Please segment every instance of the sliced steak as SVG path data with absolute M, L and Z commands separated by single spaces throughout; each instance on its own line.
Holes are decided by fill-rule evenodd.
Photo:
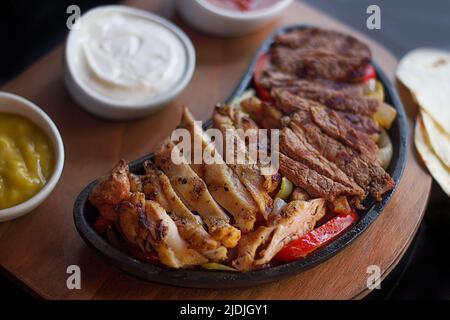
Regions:
M 331 202 L 340 196 L 353 196 L 353 190 L 349 187 L 345 186 L 340 183 L 336 182 L 312 169 L 302 163 L 295 160 L 279 152 L 280 168 L 281 174 L 289 179 L 292 183 L 306 191 L 312 198 L 323 198 Z
M 292 114 L 285 122 L 292 130 L 296 134 L 300 136 L 304 136 L 309 143 L 322 155 L 327 159 L 332 162 L 348 176 L 354 179 L 357 184 L 367 192 L 373 195 L 377 201 L 381 201 L 381 196 L 395 187 L 395 183 L 391 177 L 384 170 L 378 163 L 373 161 L 363 154 L 358 153 L 357 151 L 345 145 L 341 142 L 323 132 L 321 128 L 314 122 L 311 115 L 306 111 L 299 111 Z
M 371 60 L 371 51 L 367 46 L 353 37 L 332 31 L 322 30 L 314 28 L 309 28 L 301 30 L 293 31 L 277 37 L 274 44 L 271 49 L 271 63 L 285 73 L 289 73 L 301 78 L 313 79 L 317 78 L 348 82 L 352 82 L 361 78 L 364 74 L 366 66 Z
M 352 195 L 357 197 L 362 201 L 365 196 L 365 192 L 354 180 L 350 178 L 336 166 L 336 165 L 325 158 L 312 146 L 307 142 L 304 135 L 296 135 L 291 129 L 286 127 L 281 131 L 280 138 L 280 152 L 297 161 L 302 163 L 311 169 L 316 171 L 320 174 L 325 176 L 335 181 L 352 189 Z
M 338 111 L 350 112 L 355 114 L 372 117 L 378 109 L 381 103 L 379 100 L 372 98 L 367 98 L 354 96 L 334 90 L 321 88 L 313 84 L 304 83 L 302 86 L 283 88 L 283 91 L 288 91 L 302 98 L 315 101 L 320 103 L 331 109 Z M 280 90 L 274 89 L 275 92 Z
M 378 163 L 378 147 L 369 135 L 356 130 L 345 120 L 338 114 L 332 110 L 323 106 L 316 102 L 296 96 L 286 91 L 275 91 L 275 105 L 286 114 L 290 114 L 296 110 L 301 110 L 309 113 L 315 124 L 319 126 L 321 130 L 331 137 L 332 137 L 362 154 L 366 155 L 370 159 Z
M 249 113 L 252 118 L 257 124 L 260 128 L 269 129 L 274 129 L 281 128 L 280 120 L 283 115 L 281 111 L 271 105 L 264 102 L 256 98 L 250 98 L 243 101 L 241 105 L 244 110 Z
M 292 31 L 276 37 L 275 41 L 276 45 L 284 46 L 293 49 L 320 49 L 340 54 L 344 56 L 349 56 L 358 57 L 362 60 L 370 60 L 372 56 L 370 49 L 368 46 L 355 38 L 349 35 L 334 31 L 315 28 L 304 28 L 306 29 Z
M 381 132 L 380 126 L 371 118 L 369 117 L 352 113 L 351 112 L 337 111 L 337 112 L 342 118 L 342 119 L 346 120 L 347 124 L 359 131 L 371 136 L 375 135 L 379 135 Z
M 350 95 L 359 97 L 363 97 L 367 89 L 364 84 L 343 82 L 324 79 L 316 79 L 310 80 L 300 79 L 292 75 L 284 73 L 272 68 L 264 72 L 260 83 L 265 87 L 271 89 L 276 89 L 281 88 L 286 90 L 295 91 L 297 88 L 307 86 L 313 86 L 321 90 L 325 89 L 329 89 Z

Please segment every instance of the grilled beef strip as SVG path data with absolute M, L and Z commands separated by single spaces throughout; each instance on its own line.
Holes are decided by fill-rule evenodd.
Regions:
M 336 113 L 340 115 L 342 119 L 346 121 L 348 125 L 357 130 L 370 136 L 378 136 L 381 132 L 380 126 L 372 118 L 365 116 L 343 111 L 336 111 Z
M 332 162 L 348 176 L 353 179 L 363 189 L 373 195 L 377 201 L 381 201 L 382 195 L 391 190 L 395 187 L 395 183 L 388 173 L 386 173 L 379 163 L 373 161 L 365 155 L 358 152 L 323 132 L 319 126 L 315 124 L 310 114 L 305 111 L 298 111 L 283 119 L 284 125 L 288 125 L 294 133 L 300 136 L 304 136 L 309 143 L 321 154 L 327 159 Z
M 382 195 L 395 187 L 395 183 L 392 179 L 382 168 L 378 163 L 380 161 L 373 161 L 366 155 L 362 154 L 332 137 L 322 130 L 313 120 L 307 104 L 302 109 L 294 108 L 292 104 L 276 104 L 285 113 L 291 114 L 291 116 L 280 119 L 275 116 L 275 112 L 265 112 L 273 117 L 269 120 L 257 119 L 257 124 L 263 126 L 268 123 L 278 123 L 278 126 L 289 126 L 295 134 L 301 138 L 304 137 L 308 143 L 314 147 L 323 157 L 334 164 L 351 179 L 355 181 L 366 193 L 372 194 L 377 201 L 381 201 Z M 284 162 L 280 163 L 280 169 L 281 173 L 295 180 L 290 180 L 295 184 L 301 187 L 313 197 L 323 195 L 320 188 L 306 188 L 308 183 L 306 178 L 300 179 L 296 173 L 295 169 L 289 168 L 289 165 L 295 165 L 297 161 L 285 156 Z M 243 102 L 247 110 L 258 110 L 258 108 L 273 109 L 275 106 L 253 99 L 249 99 Z M 298 167 L 306 174 L 311 174 L 310 169 L 304 165 Z M 319 106 L 319 104 L 310 101 L 310 106 Z M 336 196 L 335 192 L 332 196 Z
M 321 89 L 316 86 L 309 84 L 298 87 L 294 87 L 275 89 L 276 90 L 281 90 L 288 91 L 299 97 L 315 101 L 331 109 L 338 111 L 350 112 L 356 114 L 368 117 L 372 117 L 378 109 L 381 103 L 378 99 L 353 96 L 349 94 L 329 89 Z
M 296 110 L 302 110 L 308 112 L 315 124 L 319 126 L 321 130 L 331 137 L 354 149 L 360 153 L 365 155 L 374 162 L 379 162 L 378 153 L 378 147 L 369 135 L 354 129 L 337 113 L 316 102 L 298 97 L 286 91 L 274 91 L 275 102 L 275 106 L 280 109 L 286 114 L 290 114 Z
M 288 73 L 296 75 L 298 77 L 311 79 L 320 78 L 338 81 L 353 82 L 363 77 L 367 65 L 371 60 L 371 51 L 367 46 L 351 36 L 344 35 L 337 32 L 322 30 L 314 28 L 302 29 L 304 30 L 293 31 L 277 37 L 270 51 L 271 55 L 271 63 L 282 71 Z
M 338 104 L 335 99 L 328 101 L 331 107 L 337 106 L 334 110 L 352 127 L 357 130 L 369 135 L 376 135 L 380 134 L 380 126 L 374 121 L 372 117 L 364 114 L 356 113 L 352 111 L 342 111 L 337 109 L 348 109 L 352 110 L 359 107 L 362 104 L 369 104 L 370 108 L 376 103 L 371 99 L 368 103 L 365 99 L 363 86 L 358 84 L 350 84 L 337 82 L 326 80 L 316 80 L 310 81 L 293 78 L 280 72 L 272 71 L 267 71 L 267 77 L 262 79 L 262 84 L 271 89 L 275 95 L 279 92 L 287 91 L 294 93 L 301 92 L 303 88 L 312 88 L 316 92 L 322 91 L 333 92 L 337 97 L 337 94 L 343 94 L 345 98 L 351 96 L 357 99 L 350 99 L 350 103 L 356 103 L 355 107 L 347 106 L 342 107 L 343 102 Z M 305 96 L 315 98 L 319 93 L 315 93 L 313 97 L 310 91 L 308 94 L 303 91 Z
M 271 105 L 267 103 L 263 102 L 257 98 L 250 98 L 243 101 L 241 105 L 244 110 L 249 113 L 252 118 L 257 124 L 260 128 L 269 129 L 278 129 L 282 127 L 280 120 L 283 115 L 281 111 Z
M 355 191 L 350 187 L 348 187 L 325 176 L 320 174 L 306 165 L 287 156 L 280 152 L 279 157 L 281 174 L 286 177 L 295 185 L 303 189 L 313 198 L 323 198 L 331 202 L 340 196 L 344 195 L 353 196 L 355 195 Z
M 355 38 L 349 35 L 334 31 L 315 28 L 304 28 L 306 29 L 292 31 L 276 37 L 275 41 L 276 45 L 279 45 L 295 49 L 320 49 L 341 54 L 344 56 L 353 56 L 358 57 L 362 60 L 371 60 L 371 52 L 368 46 Z
M 329 178 L 347 187 L 351 188 L 351 194 L 347 195 L 358 197 L 362 201 L 366 192 L 352 179 L 339 169 L 336 165 L 325 158 L 312 146 L 308 143 L 303 135 L 296 135 L 289 127 L 284 127 L 280 135 L 280 152 L 295 160 L 304 164 L 321 175 Z
M 306 86 L 312 86 L 322 90 L 331 90 L 357 97 L 364 97 L 366 90 L 367 90 L 365 84 L 355 83 L 349 83 L 336 81 L 325 79 L 312 79 L 310 80 L 300 79 L 292 75 L 284 73 L 274 68 L 270 68 L 264 71 L 260 82 L 262 86 L 268 89 L 276 89 L 280 88 L 290 90 L 294 90 Z

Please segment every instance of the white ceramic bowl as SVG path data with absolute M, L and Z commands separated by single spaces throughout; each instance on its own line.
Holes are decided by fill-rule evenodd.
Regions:
M 165 94 L 139 102 L 126 101 L 128 102 L 119 101 L 102 95 L 88 86 L 86 82 L 82 80 L 75 70 L 74 58 L 73 56 L 76 49 L 75 41 L 80 30 L 75 28 L 70 31 L 66 41 L 64 60 L 64 79 L 69 92 L 76 102 L 90 112 L 100 117 L 113 120 L 123 120 L 134 119 L 154 113 L 158 111 L 177 97 L 188 84 L 194 74 L 196 60 L 194 47 L 186 34 L 174 24 L 161 17 L 146 11 L 125 6 L 117 5 L 112 5 L 108 6 L 101 6 L 91 10 L 82 15 L 80 20 L 82 25 L 83 19 L 87 19 L 95 15 L 106 13 L 110 11 L 131 14 L 142 19 L 147 19 L 157 23 L 164 27 L 174 34 L 180 41 L 185 51 L 186 59 L 186 64 L 183 74 L 173 88 L 169 90 Z
M 280 0 L 275 4 L 266 8 L 258 10 L 246 12 L 242 12 L 223 9 L 205 0 L 178 0 L 178 9 L 182 17 L 193 27 L 203 32 L 221 36 L 239 36 L 254 32 L 275 19 L 294 1 L 292 0 Z
M 64 164 L 64 147 L 62 139 L 57 128 L 48 115 L 32 102 L 14 94 L 4 92 L 0 92 L 0 113 L 8 113 L 17 114 L 25 117 L 31 121 L 41 129 L 49 138 L 54 147 L 55 157 L 55 163 L 54 170 L 49 180 L 45 185 L 38 193 L 28 200 L 20 204 L 10 208 L 0 210 L 0 222 L 11 220 L 17 218 L 26 214 L 38 207 L 50 194 L 53 191 L 61 176 Z

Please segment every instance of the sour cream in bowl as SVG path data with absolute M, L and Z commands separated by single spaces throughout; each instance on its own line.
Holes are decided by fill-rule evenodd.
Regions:
M 76 101 L 87 110 L 101 117 L 119 120 L 137 118 L 157 111 L 174 99 L 186 86 L 192 77 L 195 66 L 195 53 L 192 43 L 183 31 L 167 20 L 145 11 L 124 6 L 104 6 L 88 11 L 71 30 L 67 39 L 65 55 L 65 79 L 68 90 Z

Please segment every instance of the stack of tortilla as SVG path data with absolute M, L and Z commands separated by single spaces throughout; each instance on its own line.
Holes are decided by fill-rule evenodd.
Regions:
M 418 116 L 415 131 L 415 144 L 418 151 L 429 171 L 446 193 L 450 196 L 450 52 L 433 49 L 416 49 L 405 56 L 401 61 L 397 70 L 397 77 L 411 92 L 415 100 L 420 107 L 420 112 Z

